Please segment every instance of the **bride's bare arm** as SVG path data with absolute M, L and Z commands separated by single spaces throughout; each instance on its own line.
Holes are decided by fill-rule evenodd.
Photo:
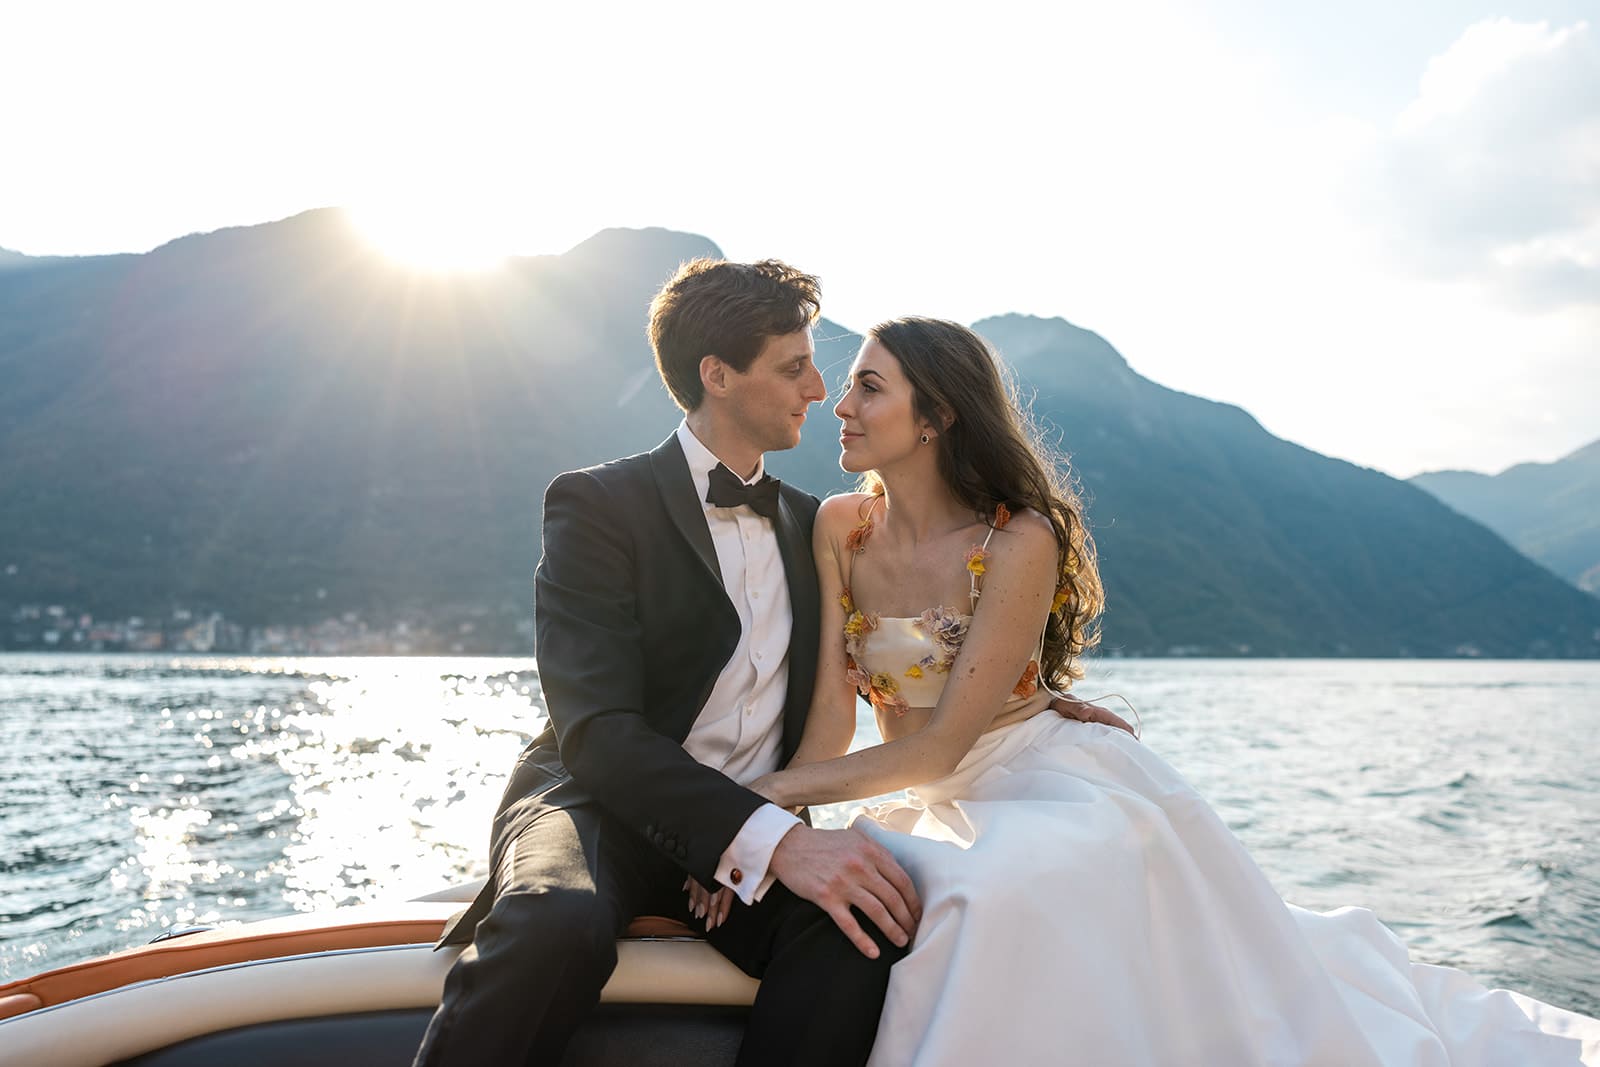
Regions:
M 927 726 L 911 735 L 847 755 L 790 767 L 757 780 L 750 787 L 783 806 L 823 804 L 874 796 L 929 781 L 951 772 L 1002 708 L 1029 661 L 1049 612 L 1057 564 L 1057 546 L 1049 523 L 1036 513 L 1023 512 L 993 538 L 982 594 L 964 642 Z M 842 633 L 824 634 L 824 659 L 842 674 L 844 658 Z M 833 678 L 824 683 L 819 664 L 819 693 L 823 684 L 838 689 Z
M 789 767 L 831 759 L 845 754 L 855 734 L 857 692 L 846 679 L 846 656 L 842 631 L 846 616 L 839 599 L 844 587 L 843 542 L 850 528 L 858 521 L 857 509 L 865 494 L 850 494 L 828 498 L 820 506 L 813 530 L 813 550 L 821 600 L 819 653 L 813 696 L 802 739 Z

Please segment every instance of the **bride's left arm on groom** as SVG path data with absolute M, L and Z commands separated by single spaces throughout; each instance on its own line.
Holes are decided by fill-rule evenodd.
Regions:
M 926 727 L 907 736 L 823 762 L 792 766 L 754 785 L 759 790 L 781 805 L 832 803 L 880 795 L 939 778 L 953 771 L 1004 705 L 1031 657 L 1051 606 L 1058 556 L 1054 532 L 1044 518 L 1029 511 L 1017 514 L 993 539 L 981 597 L 940 699 Z M 823 669 L 843 671 L 842 635 L 837 627 L 824 635 L 824 655 L 819 664 L 818 688 L 836 685 L 836 679 L 824 677 Z

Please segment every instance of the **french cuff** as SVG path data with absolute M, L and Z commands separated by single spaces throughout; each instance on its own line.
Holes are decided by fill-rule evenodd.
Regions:
M 801 819 L 788 811 L 768 803 L 753 812 L 720 858 L 715 874 L 715 880 L 735 893 L 744 904 L 749 905 L 760 901 L 776 879 L 769 871 L 772 855 L 782 837 L 796 825 L 802 825 Z

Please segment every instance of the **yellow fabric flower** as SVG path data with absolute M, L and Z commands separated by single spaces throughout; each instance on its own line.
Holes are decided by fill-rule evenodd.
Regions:
M 919 679 L 923 677 L 923 673 L 920 667 L 914 664 L 904 672 L 905 676 L 915 679 Z
M 989 554 L 982 546 L 975 545 L 968 552 L 966 556 L 966 567 L 970 573 L 976 576 L 981 576 L 985 574 L 985 562 Z

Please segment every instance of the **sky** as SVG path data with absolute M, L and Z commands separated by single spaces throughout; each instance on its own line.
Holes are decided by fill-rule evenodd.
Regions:
M 733 259 L 781 257 L 823 277 L 825 315 L 857 331 L 893 314 L 932 314 L 969 322 L 1010 311 L 1060 317 L 1104 335 L 1139 373 L 1170 387 L 1242 406 L 1279 437 L 1401 477 L 1442 467 L 1495 472 L 1520 461 L 1550 462 L 1600 436 L 1600 0 L 1348 0 L 1338 5 L 1229 0 L 1104 3 L 836 3 L 522 4 L 54 2 L 0 8 L 0 246 L 36 255 L 145 251 L 187 233 L 268 221 L 329 204 L 351 207 L 375 242 L 401 256 L 476 268 L 501 256 L 560 252 L 605 226 L 662 226 L 706 235 Z

